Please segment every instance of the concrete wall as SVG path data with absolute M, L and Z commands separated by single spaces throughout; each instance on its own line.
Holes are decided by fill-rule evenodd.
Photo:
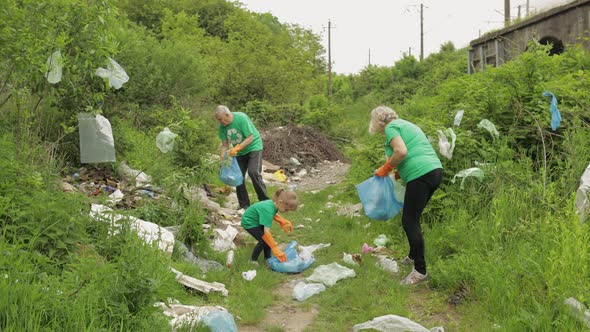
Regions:
M 531 18 L 503 29 L 493 32 L 470 43 L 471 47 L 468 58 L 468 68 L 470 73 L 483 69 L 482 64 L 498 66 L 522 53 L 526 50 L 529 41 L 534 40 L 544 42 L 549 39 L 554 45 L 554 50 L 559 51 L 560 42 L 562 48 L 574 44 L 580 43 L 586 48 L 590 50 L 590 43 L 587 39 L 590 35 L 590 0 L 580 0 L 555 8 Z

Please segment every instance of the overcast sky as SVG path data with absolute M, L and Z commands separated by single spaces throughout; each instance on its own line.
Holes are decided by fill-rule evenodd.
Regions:
M 418 58 L 420 51 L 420 1 L 402 0 L 238 0 L 249 10 L 256 12 L 270 12 L 283 23 L 295 23 L 321 35 L 324 47 L 328 49 L 328 20 L 332 24 L 331 36 L 333 71 L 339 73 L 357 73 L 369 64 L 369 52 L 371 65 L 391 66 L 405 53 L 410 52 Z M 452 41 L 457 48 L 465 47 L 482 33 L 503 27 L 504 0 L 423 0 L 424 8 L 424 56 L 439 50 L 442 43 Z M 537 12 L 570 2 L 573 0 L 529 0 L 529 10 Z M 521 16 L 525 15 L 527 0 L 511 0 L 511 16 L 516 19 L 519 4 L 521 7 Z

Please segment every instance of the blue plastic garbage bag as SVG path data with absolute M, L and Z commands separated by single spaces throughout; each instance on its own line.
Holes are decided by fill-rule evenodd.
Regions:
M 233 317 L 230 313 L 223 311 L 214 311 L 204 316 L 202 320 L 205 325 L 207 325 L 212 332 L 238 332 L 237 327 Z
M 220 180 L 224 183 L 230 186 L 236 187 L 242 184 L 244 180 L 244 178 L 239 167 L 236 157 L 229 157 L 226 154 L 220 168 L 219 175 Z M 227 159 L 230 158 L 231 160 Z
M 546 91 L 541 94 L 545 97 L 552 97 L 551 104 L 550 103 L 551 119 L 551 125 L 552 131 L 554 131 L 559 127 L 561 120 L 561 116 L 559 111 L 557 107 L 557 100 L 553 93 L 550 92 L 550 91 Z
M 395 198 L 393 182 L 389 176 L 383 177 L 373 176 L 356 186 L 358 194 L 362 204 L 365 214 L 371 219 L 385 221 L 392 218 L 398 214 L 403 206 L 403 204 L 397 201 Z
M 310 267 L 315 261 L 315 258 L 312 257 L 311 259 L 305 260 L 299 256 L 296 250 L 297 242 L 292 240 L 287 246 L 283 252 L 284 252 L 287 258 L 287 261 L 282 263 L 274 256 L 273 256 L 267 260 L 269 267 L 273 270 L 278 272 L 289 273 L 298 273 L 303 271 Z

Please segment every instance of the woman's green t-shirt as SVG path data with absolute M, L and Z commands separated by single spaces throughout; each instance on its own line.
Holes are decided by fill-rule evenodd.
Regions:
M 397 167 L 400 177 L 406 182 L 411 181 L 435 169 L 442 168 L 442 164 L 423 131 L 416 125 L 408 121 L 401 119 L 395 119 L 388 124 L 385 128 L 385 137 L 386 135 L 385 148 L 386 154 L 389 159 L 394 151 L 390 144 L 391 140 L 400 135 L 407 148 L 407 155 Z

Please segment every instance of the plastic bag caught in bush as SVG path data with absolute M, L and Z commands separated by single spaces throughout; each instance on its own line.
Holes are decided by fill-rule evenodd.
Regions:
M 551 119 L 551 123 L 552 131 L 554 131 L 559 127 L 561 120 L 561 116 L 559 111 L 557 107 L 557 100 L 554 94 L 549 91 L 542 92 L 542 96 L 547 97 L 552 97 L 551 103 L 550 105 Z
M 283 252 L 284 252 L 287 258 L 287 261 L 282 263 L 274 256 L 273 256 L 267 260 L 269 267 L 273 270 L 278 272 L 289 273 L 297 273 L 301 272 L 305 270 L 315 262 L 315 258 L 311 257 L 308 259 L 304 259 L 298 255 L 296 250 L 297 242 L 292 240 L 287 246 Z
M 170 152 L 173 148 L 175 139 L 178 135 L 170 131 L 168 127 L 165 127 L 164 130 L 159 133 L 156 138 L 156 145 L 161 152 L 165 153 Z
M 63 58 L 59 49 L 51 54 L 47 61 L 47 69 L 46 76 L 48 83 L 55 84 L 60 82 L 62 78 Z
M 454 126 L 459 126 L 461 122 L 462 118 L 464 114 L 464 110 L 458 110 L 454 118 Z
M 235 187 L 240 185 L 243 183 L 244 179 L 240 169 L 236 158 L 230 157 L 226 154 L 220 168 L 219 175 L 220 180 L 227 185 Z
M 442 130 L 437 130 L 437 131 L 439 138 L 439 142 L 438 142 L 440 154 L 451 160 L 452 158 L 456 140 L 456 136 L 452 128 L 447 128 L 446 133 L 451 137 L 451 141 L 449 144 L 449 142 L 446 135 L 445 134 Z
M 480 121 L 480 122 L 477 126 L 478 128 L 482 128 L 485 129 L 492 135 L 493 139 L 495 139 L 499 137 L 499 133 L 496 128 L 494 124 L 490 121 L 486 119 L 484 119 Z
M 103 78 L 107 79 L 109 86 L 115 89 L 120 89 L 124 83 L 128 82 L 129 77 L 125 71 L 116 61 L 109 57 L 107 65 L 107 69 L 103 68 L 99 68 L 95 71 L 95 75 Z
M 371 219 L 385 221 L 392 218 L 398 214 L 403 206 L 403 205 L 395 199 L 393 182 L 389 176 L 383 177 L 373 176 L 356 186 L 358 194 L 362 204 L 365 214 Z
M 464 187 L 464 182 L 467 177 L 474 176 L 480 180 L 484 178 L 484 173 L 480 168 L 474 167 L 472 168 L 466 169 L 461 171 L 454 176 L 451 183 L 455 183 L 456 178 L 459 177 L 459 178 L 463 178 L 461 182 L 460 188 L 463 189 Z

